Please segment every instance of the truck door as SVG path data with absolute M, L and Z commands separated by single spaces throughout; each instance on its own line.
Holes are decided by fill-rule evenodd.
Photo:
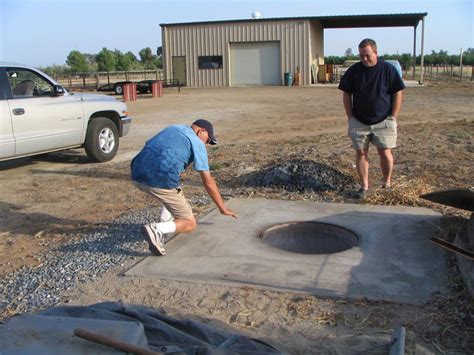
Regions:
M 80 97 L 67 93 L 62 96 L 54 96 L 53 84 L 46 78 L 34 71 L 23 68 L 16 68 L 12 67 L 6 69 L 7 76 L 11 93 L 8 103 L 15 142 L 15 157 L 35 152 L 39 152 L 80 145 L 85 126 L 83 109 Z
M 7 87 L 5 87 L 4 83 L 1 78 L 4 78 L 4 72 L 0 67 L 0 159 L 5 159 L 13 156 L 15 151 L 15 142 L 13 134 L 13 130 L 11 120 L 10 111 L 8 103 L 6 99 L 6 95 Z

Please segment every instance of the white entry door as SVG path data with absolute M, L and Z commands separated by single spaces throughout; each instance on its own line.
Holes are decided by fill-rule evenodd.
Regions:
M 280 45 L 280 42 L 257 42 L 235 43 L 230 44 L 231 85 L 281 85 Z

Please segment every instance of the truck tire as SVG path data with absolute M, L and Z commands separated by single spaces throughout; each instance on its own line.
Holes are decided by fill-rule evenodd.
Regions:
M 91 160 L 95 162 L 103 162 L 111 160 L 116 154 L 119 144 L 119 135 L 117 127 L 112 120 L 104 117 L 99 117 L 91 120 L 88 126 L 84 145 L 86 153 Z
M 114 88 L 114 92 L 118 95 L 124 94 L 123 93 L 123 86 L 120 84 L 116 85 Z

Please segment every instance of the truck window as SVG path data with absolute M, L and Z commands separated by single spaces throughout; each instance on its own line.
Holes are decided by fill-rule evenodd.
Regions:
M 53 85 L 44 78 L 38 74 L 29 70 L 20 68 L 7 68 L 7 75 L 13 97 L 14 98 L 23 98 L 43 96 L 49 96 L 53 94 Z

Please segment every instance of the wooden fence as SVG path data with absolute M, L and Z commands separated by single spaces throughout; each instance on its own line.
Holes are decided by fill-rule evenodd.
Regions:
M 425 65 L 424 68 L 424 77 L 436 79 L 439 78 L 455 78 L 459 80 L 468 80 L 472 81 L 474 73 L 474 66 L 464 66 L 460 67 L 459 65 L 455 66 L 456 65 Z
M 105 84 L 114 83 L 120 81 L 132 81 L 137 82 L 143 80 L 164 80 L 163 69 L 159 69 L 157 70 L 131 71 L 127 72 L 123 71 L 109 72 L 81 73 L 66 75 L 59 75 L 54 77 L 54 79 L 69 90 L 75 89 L 76 90 L 80 89 L 85 90 L 95 90 Z
M 474 66 L 461 66 L 463 67 L 452 65 L 426 65 L 423 69 L 423 74 L 425 79 L 431 79 L 435 80 L 439 79 L 452 80 L 473 81 L 474 77 Z M 329 65 L 330 69 L 329 73 L 331 74 L 324 82 L 338 82 L 347 69 L 347 68 L 340 65 Z M 413 76 L 413 66 L 402 70 L 404 79 L 407 80 L 412 80 Z M 420 79 L 421 68 L 418 64 L 416 67 L 415 80 Z

